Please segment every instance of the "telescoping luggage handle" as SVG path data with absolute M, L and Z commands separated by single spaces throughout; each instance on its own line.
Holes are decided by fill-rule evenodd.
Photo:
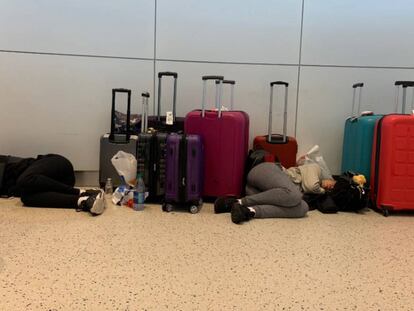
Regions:
M 402 100 L 402 112 L 404 115 L 406 108 L 406 92 L 408 87 L 414 87 L 414 81 L 397 81 L 396 80 L 395 85 L 397 89 L 396 94 L 397 92 L 396 99 L 396 106 L 395 110 L 396 112 L 398 108 L 399 94 L 399 86 L 402 86 L 403 91 Z M 414 93 L 412 102 L 411 109 L 412 111 L 414 108 Z
M 288 94 L 288 89 L 289 83 L 282 81 L 275 81 L 270 83 L 270 98 L 269 113 L 268 132 L 268 136 L 267 140 L 270 144 L 272 141 L 272 117 L 273 95 L 273 87 L 276 85 L 283 85 L 285 88 L 285 101 L 284 105 L 283 126 L 283 143 L 286 142 L 287 134 L 287 116 Z
M 141 129 L 141 133 L 146 133 L 148 130 L 148 103 L 150 95 L 148 92 L 145 92 L 141 94 L 142 98 L 142 108 L 143 106 L 142 114 Z
M 362 82 L 353 84 L 353 99 L 352 106 L 351 119 L 353 119 L 359 116 L 360 112 L 361 103 L 362 91 L 363 86 L 364 88 L 364 83 L 360 83 Z M 358 103 L 357 110 L 356 114 L 354 114 L 355 102 L 356 97 L 356 93 L 359 88 Z
M 125 141 L 129 142 L 130 136 L 130 119 L 131 95 L 131 91 L 130 89 L 118 88 L 114 88 L 116 89 L 112 89 L 112 98 L 111 119 L 111 130 L 109 138 L 109 140 L 114 141 L 115 139 L 115 121 L 116 117 L 115 112 L 116 93 L 127 93 L 127 121 L 126 126 Z
M 222 83 L 225 84 L 230 84 L 231 86 L 231 91 L 230 106 L 230 110 L 234 110 L 234 89 L 235 81 L 233 80 L 223 80 Z M 216 80 L 216 84 L 219 84 L 220 82 L 220 80 Z M 216 108 L 218 108 L 217 106 Z
M 218 116 L 220 119 L 222 112 L 221 102 L 222 92 L 222 86 L 224 78 L 223 76 L 204 76 L 202 77 L 203 83 L 203 87 L 202 108 L 202 117 L 205 117 L 205 111 L 206 91 L 207 81 L 210 80 L 215 80 L 220 82 L 216 85 L 216 106 L 218 109 Z
M 158 87 L 158 101 L 157 116 L 157 120 L 160 121 L 161 107 L 161 87 L 162 77 L 165 76 L 171 76 L 174 78 L 174 82 L 173 101 L 173 108 L 172 112 L 173 116 L 173 122 L 175 122 L 176 116 L 176 107 L 177 87 L 177 82 L 178 74 L 175 72 L 159 72 L 158 75 L 159 82 Z

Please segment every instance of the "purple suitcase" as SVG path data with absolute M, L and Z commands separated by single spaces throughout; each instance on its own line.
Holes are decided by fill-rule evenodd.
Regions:
M 158 75 L 159 82 L 158 85 L 158 95 L 157 116 L 148 116 L 148 128 L 152 128 L 158 131 L 170 133 L 173 132 L 183 132 L 184 126 L 184 117 L 176 117 L 176 108 L 177 88 L 177 84 L 178 74 L 175 72 L 159 72 Z M 173 104 L 172 111 L 172 120 L 168 120 L 171 122 L 167 122 L 167 116 L 161 116 L 161 93 L 162 77 L 164 76 L 170 76 L 174 78 Z
M 203 89 L 202 110 L 195 110 L 187 114 L 185 121 L 185 133 L 190 134 L 197 134 L 202 137 L 205 150 L 204 183 L 204 191 L 203 196 L 208 197 L 233 196 L 237 197 L 241 195 L 243 187 L 243 179 L 246 159 L 248 154 L 249 118 L 246 112 L 240 111 L 221 111 L 221 87 L 224 79 L 223 76 L 202 76 L 204 86 Z M 206 80 L 218 80 L 221 82 L 216 89 L 216 106 L 219 110 L 205 110 Z
M 176 206 L 186 206 L 192 214 L 197 213 L 200 209 L 202 205 L 203 182 L 204 156 L 203 144 L 200 135 L 184 135 L 173 133 L 167 136 L 166 174 L 165 201 L 162 207 L 163 211 L 170 212 Z

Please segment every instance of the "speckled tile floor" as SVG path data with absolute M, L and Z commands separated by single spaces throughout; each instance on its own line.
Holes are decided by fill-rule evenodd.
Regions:
M 216 215 L 212 214 L 212 205 L 206 204 L 198 215 L 181 212 L 163 213 L 159 206 L 147 206 L 145 212 L 135 212 L 129 209 L 110 206 L 102 216 L 95 217 L 69 210 L 23 208 L 18 200 L 0 200 L 0 310 L 414 310 L 414 217 L 395 216 L 386 218 L 369 210 L 363 215 L 350 214 L 324 215 L 316 211 L 310 212 L 308 217 L 303 219 L 277 219 L 255 220 L 240 226 L 232 224 L 228 214 Z

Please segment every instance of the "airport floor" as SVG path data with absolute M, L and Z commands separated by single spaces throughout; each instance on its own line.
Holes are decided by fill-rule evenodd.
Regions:
M 109 205 L 102 216 L 92 217 L 87 213 L 61 209 L 26 208 L 16 199 L 0 199 L 0 310 L 410 310 L 414 310 L 414 216 L 391 216 L 387 218 L 370 210 L 361 214 L 343 213 L 328 215 L 313 210 L 304 219 L 256 219 L 241 225 L 232 225 L 229 214 L 214 215 L 212 204 L 205 204 L 199 215 L 180 212 L 164 213 L 157 205 L 147 205 L 144 211 L 136 212 L 128 208 Z

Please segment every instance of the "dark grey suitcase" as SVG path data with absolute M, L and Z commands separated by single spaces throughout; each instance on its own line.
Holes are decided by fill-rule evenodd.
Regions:
M 149 123 L 148 116 L 148 103 L 149 93 L 143 93 L 143 107 L 141 133 L 138 134 L 137 153 L 137 169 L 138 173 L 142 174 L 149 195 L 145 202 L 156 203 L 160 202 L 163 200 L 165 192 L 165 173 L 166 141 L 168 134 L 161 132 L 149 132 L 147 127 Z
M 115 103 L 116 93 L 126 93 L 128 97 L 127 104 L 127 125 L 126 129 L 130 129 L 130 119 L 131 97 L 131 90 L 125 89 L 113 89 L 112 92 L 111 126 L 111 132 L 102 136 L 100 140 L 100 158 L 99 181 L 101 188 L 105 185 L 107 178 L 111 178 L 114 187 L 121 185 L 121 180 L 119 176 L 111 162 L 111 158 L 119 151 L 123 151 L 132 154 L 136 157 L 138 136 L 135 135 L 131 135 L 130 131 L 124 129 L 125 132 L 117 132 L 115 128 L 115 121 L 116 117 L 115 112 Z

